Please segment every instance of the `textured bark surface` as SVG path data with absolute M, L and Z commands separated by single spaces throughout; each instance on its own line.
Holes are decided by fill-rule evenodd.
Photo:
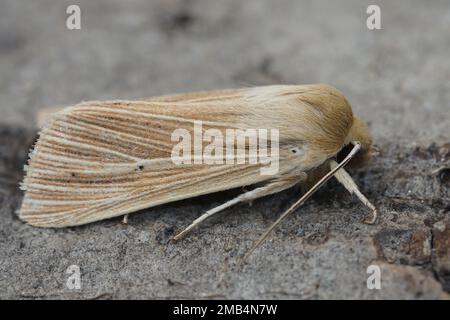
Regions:
M 7 0 L 0 5 L 0 230 L 0 298 L 363 298 L 450 298 L 450 182 L 450 67 L 447 56 L 450 49 L 448 3 L 444 1 L 412 1 L 380 2 L 383 30 L 370 32 L 365 25 L 367 3 L 356 0 L 338 4 L 322 1 L 303 3 L 296 1 L 104 1 L 78 1 L 82 11 L 82 30 L 69 32 L 65 27 L 65 7 L 71 3 L 40 0 L 24 3 Z M 75 103 L 82 100 L 119 98 L 130 99 L 166 93 L 277 83 L 330 83 L 345 92 L 357 115 L 369 123 L 380 153 L 369 166 L 350 173 L 362 190 L 379 209 L 381 219 L 373 226 L 362 224 L 368 210 L 334 181 L 330 182 L 270 236 L 268 241 L 254 253 L 242 269 L 236 262 L 276 217 L 300 196 L 297 188 L 256 201 L 253 206 L 239 205 L 209 220 L 181 242 L 171 243 L 170 238 L 206 210 L 236 196 L 238 189 L 157 207 L 130 215 L 128 226 L 116 219 L 60 230 L 34 228 L 24 224 L 14 215 L 23 197 L 18 188 L 29 149 L 38 135 L 34 125 L 36 112 L 44 107 Z M 374 264 L 381 267 L 381 290 L 369 290 L 366 285 L 368 266 Z M 78 265 L 81 270 L 81 290 L 69 290 L 66 285 L 69 265 Z

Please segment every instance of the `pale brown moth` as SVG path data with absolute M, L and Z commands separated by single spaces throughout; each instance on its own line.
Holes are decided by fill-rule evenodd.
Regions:
M 350 105 L 342 93 L 333 87 L 319 84 L 315 85 L 280 85 L 191 93 L 157 97 L 135 101 L 92 101 L 65 108 L 53 114 L 41 130 L 39 139 L 31 153 L 22 187 L 26 191 L 18 217 L 34 226 L 43 227 L 63 227 L 80 225 L 117 216 L 126 216 L 132 212 L 170 202 L 243 186 L 255 186 L 236 198 L 208 211 L 174 238 L 179 239 L 188 231 L 208 217 L 239 202 L 248 202 L 261 197 L 279 192 L 298 184 L 308 188 L 308 192 L 277 220 L 269 230 L 300 205 L 324 183 L 333 176 L 373 211 L 372 223 L 376 218 L 376 209 L 366 198 L 343 167 L 365 164 L 369 160 L 372 150 L 372 138 L 366 125 L 354 115 Z M 175 165 L 171 158 L 175 142 L 171 140 L 171 134 L 179 128 L 193 133 L 193 123 L 200 120 L 203 124 L 203 131 L 211 128 L 222 130 L 228 128 L 245 130 L 249 128 L 276 128 L 279 133 L 279 169 L 276 175 L 264 175 L 260 173 L 262 163 L 226 163 L 221 164 L 189 163 Z M 223 157 L 233 157 L 235 153 L 227 154 Z

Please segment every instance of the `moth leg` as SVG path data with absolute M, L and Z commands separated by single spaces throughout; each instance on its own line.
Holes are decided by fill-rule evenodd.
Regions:
M 372 210 L 372 217 L 370 220 L 366 220 L 365 223 L 369 224 L 373 224 L 377 220 L 377 216 L 378 216 L 376 207 L 363 195 L 356 184 L 352 178 L 344 168 L 340 168 L 334 175 L 337 180 L 351 193 L 349 194 L 355 194 L 362 203 L 366 206 Z M 332 160 L 331 159 L 330 164 L 331 169 L 334 169 L 338 164 L 336 161 Z
M 299 207 L 326 182 L 340 169 L 346 165 L 355 155 L 361 148 L 361 144 L 357 141 L 351 142 L 354 146 L 348 155 L 333 169 L 324 176 L 316 183 L 298 200 L 277 219 L 263 234 L 255 243 L 242 259 L 241 262 L 243 264 L 252 253 L 268 236 L 273 229 L 279 224 L 289 215 L 293 212 Z
M 235 198 L 224 203 L 223 204 L 209 210 L 191 223 L 188 227 L 174 237 L 174 240 L 179 240 L 186 234 L 196 226 L 209 217 L 235 204 L 242 202 L 252 201 L 258 198 L 273 194 L 289 188 L 301 181 L 305 179 L 306 175 L 299 176 L 291 176 L 278 179 L 264 186 L 256 188 L 250 191 L 244 193 Z
M 125 214 L 123 217 L 122 223 L 124 224 L 128 224 L 128 218 L 129 214 Z

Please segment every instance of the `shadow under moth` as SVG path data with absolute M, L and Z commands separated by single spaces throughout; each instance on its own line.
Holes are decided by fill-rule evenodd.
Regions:
M 202 215 L 173 239 L 178 240 L 207 217 L 240 202 L 250 202 L 258 198 L 279 192 L 300 183 L 308 191 L 284 213 L 263 235 L 248 254 L 261 243 L 278 223 L 297 208 L 333 175 L 349 192 L 355 195 L 374 212 L 370 223 L 374 223 L 378 212 L 361 192 L 343 166 L 361 166 L 369 160 L 372 152 L 372 138 L 366 125 L 353 114 L 350 104 L 340 91 L 327 85 L 310 85 L 280 85 L 168 95 L 133 101 L 91 101 L 64 108 L 47 117 L 30 157 L 22 187 L 25 193 L 18 217 L 35 227 L 63 227 L 80 225 L 117 216 L 126 216 L 132 212 L 170 202 L 234 188 L 248 186 L 252 189 Z M 263 175 L 263 169 L 268 167 L 267 159 L 276 159 L 276 171 Z M 250 133 L 260 133 L 254 141 Z M 277 133 L 270 136 L 269 131 Z

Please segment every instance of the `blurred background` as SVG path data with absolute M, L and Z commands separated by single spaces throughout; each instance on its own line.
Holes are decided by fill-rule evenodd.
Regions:
M 448 60 L 450 49 L 450 5 L 448 1 L 368 1 L 228 0 L 216 1 L 184 0 L 122 1 L 118 0 L 72 1 L 31 0 L 27 1 L 1 0 L 0 5 L 0 104 L 2 122 L 30 125 L 37 109 L 50 106 L 71 104 L 93 99 L 131 99 L 177 92 L 282 83 L 296 84 L 327 83 L 335 86 L 346 94 L 357 113 L 370 122 L 376 138 L 398 139 L 403 137 L 426 138 L 449 135 L 450 67 Z M 66 25 L 66 8 L 73 3 L 81 8 L 81 30 L 67 30 Z M 366 9 L 371 3 L 381 7 L 381 30 L 368 30 Z

